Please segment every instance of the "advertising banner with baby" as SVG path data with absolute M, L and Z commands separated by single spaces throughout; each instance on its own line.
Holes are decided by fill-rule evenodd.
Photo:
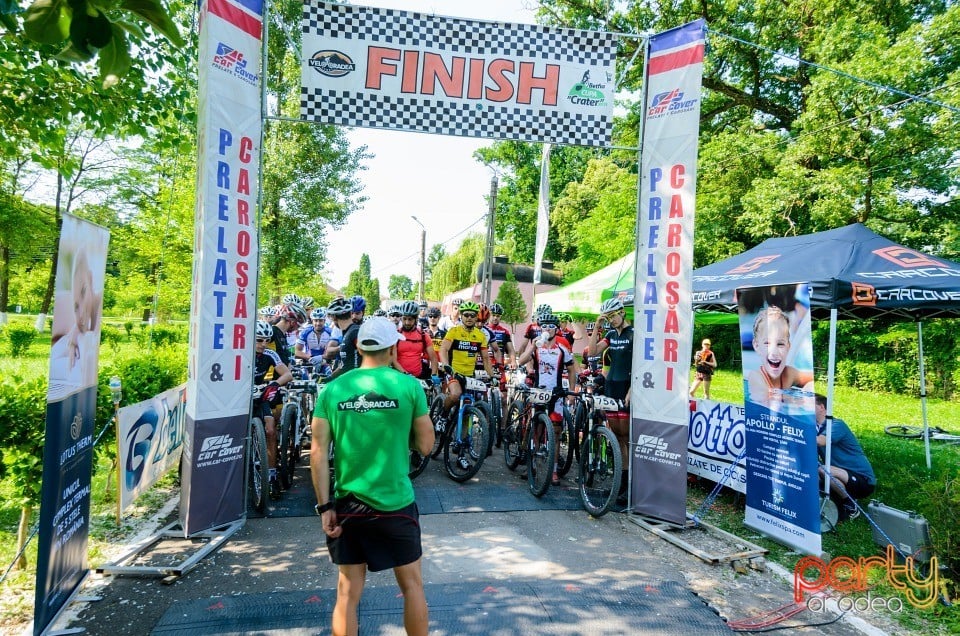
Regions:
M 102 304 L 109 230 L 64 213 L 57 259 L 44 449 L 37 563 L 34 633 L 39 634 L 53 621 L 83 581 L 87 573 L 87 551 L 92 468 Z
M 764 533 L 774 539 L 807 554 L 821 554 L 821 545 L 817 475 L 817 455 L 813 365 L 808 284 L 800 283 L 760 288 L 739 289 L 737 293 L 743 358 L 747 471 L 745 524 Z

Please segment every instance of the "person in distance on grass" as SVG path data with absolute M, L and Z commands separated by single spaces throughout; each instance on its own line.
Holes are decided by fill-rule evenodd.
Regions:
M 703 383 L 705 399 L 710 400 L 710 386 L 713 373 L 717 366 L 716 356 L 710 348 L 712 343 L 709 339 L 702 340 L 702 348 L 695 355 L 694 361 L 696 372 L 695 381 L 689 392 L 690 396 L 694 397 L 697 388 Z
M 389 318 L 371 317 L 360 326 L 356 341 L 363 357 L 360 367 L 332 381 L 318 397 L 312 422 L 311 469 L 314 489 L 331 559 L 339 568 L 337 598 L 332 617 L 332 633 L 337 636 L 358 634 L 357 612 L 368 569 L 377 572 L 391 567 L 404 598 L 404 628 L 409 635 L 427 635 L 428 613 L 421 571 L 422 547 L 418 513 L 412 483 L 408 476 L 410 446 L 425 456 L 434 444 L 434 433 L 424 393 L 418 380 L 390 368 L 401 335 Z M 334 496 L 331 500 L 328 448 L 332 438 L 336 449 L 334 461 L 336 480 Z
M 875 473 L 858 440 L 843 420 L 831 417 L 831 497 L 839 504 L 841 520 L 857 518 L 860 511 L 854 500 L 867 497 L 874 492 L 876 485 Z M 815 411 L 817 427 L 817 444 L 821 462 L 825 461 L 827 414 L 827 401 L 825 396 L 818 393 L 815 397 Z

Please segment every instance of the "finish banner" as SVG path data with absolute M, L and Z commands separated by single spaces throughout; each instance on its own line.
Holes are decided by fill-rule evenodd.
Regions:
M 644 113 L 641 147 L 634 304 L 635 332 L 631 389 L 631 438 L 634 442 L 630 475 L 643 475 L 643 479 L 631 479 L 631 511 L 678 524 L 686 522 L 687 432 L 690 418 L 688 391 L 693 325 L 691 286 L 700 101 L 706 22 L 699 20 L 650 38 L 646 65 Z
M 118 516 L 122 514 L 141 494 L 147 490 L 172 468 L 179 464 L 182 452 L 185 426 L 186 394 L 186 383 L 137 404 L 125 406 L 119 410 L 117 437 L 118 451 L 118 481 L 119 485 Z
M 198 173 L 187 392 L 180 521 L 186 536 L 238 520 L 245 514 L 243 452 L 248 425 L 254 350 L 254 329 L 258 259 L 257 206 L 261 128 L 260 96 L 262 0 L 205 0 L 200 7 L 198 127 Z
M 42 477 L 34 620 L 34 634 L 40 634 L 52 623 L 86 576 L 94 428 L 95 421 L 102 304 L 109 233 L 107 229 L 64 213 L 57 262 Z
M 743 406 L 704 400 L 690 400 L 691 408 L 687 450 L 687 472 L 718 483 L 723 482 L 725 486 L 741 493 L 746 493 L 746 457 L 745 411 Z
M 344 126 L 381 128 L 490 139 L 505 139 L 589 146 L 609 146 L 613 126 L 616 38 L 613 34 L 579 30 L 453 18 L 420 13 L 306 0 L 303 13 L 301 119 Z
M 762 288 L 739 289 L 737 293 L 743 358 L 747 460 L 747 480 L 745 524 L 784 544 L 807 554 L 819 555 L 821 550 L 816 429 L 809 287 L 806 283 Z

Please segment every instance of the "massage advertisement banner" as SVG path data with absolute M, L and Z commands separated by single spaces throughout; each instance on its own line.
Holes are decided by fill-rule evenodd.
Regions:
M 723 482 L 725 486 L 741 493 L 746 493 L 746 462 L 745 411 L 743 406 L 706 400 L 691 400 L 690 419 L 687 450 L 687 472 L 718 483 Z
M 457 136 L 547 142 L 571 145 L 609 146 L 613 123 L 617 37 L 611 33 L 455 18 L 415 12 L 305 0 L 303 14 L 301 119 L 320 123 L 414 131 Z
M 814 388 L 809 286 L 804 283 L 760 288 L 739 289 L 737 293 L 743 358 L 747 460 L 747 482 L 745 524 L 798 551 L 817 555 L 821 553 Z
M 171 469 L 179 464 L 182 452 L 185 427 L 186 393 L 186 383 L 147 400 L 120 408 L 117 428 L 119 493 L 118 510 L 121 515 L 144 492 Z
M 205 0 L 200 7 L 198 124 L 198 170 L 193 277 L 188 364 L 186 423 L 180 514 L 180 521 L 186 537 L 239 519 L 245 514 L 243 450 L 248 427 L 251 394 L 258 262 L 257 201 L 261 131 L 260 101 L 262 0 Z
M 57 260 L 42 475 L 34 620 L 34 634 L 40 634 L 56 617 L 87 575 L 87 553 L 94 433 L 103 293 L 109 234 L 107 229 L 64 213 Z
M 698 139 L 705 22 L 700 20 L 651 37 L 646 65 L 643 131 L 641 148 L 634 309 L 635 334 L 631 388 L 631 476 L 631 494 L 631 508 L 634 512 L 679 524 L 686 522 L 686 458 L 689 418 L 688 388 L 693 326 L 691 295 Z

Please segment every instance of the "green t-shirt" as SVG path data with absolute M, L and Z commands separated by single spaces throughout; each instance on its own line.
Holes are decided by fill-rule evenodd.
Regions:
M 381 367 L 373 369 L 355 369 L 330 382 L 318 396 L 314 416 L 328 420 L 335 448 L 334 461 L 336 476 L 335 494 L 338 499 L 350 494 L 378 510 L 391 511 L 405 507 L 414 501 L 414 489 L 408 476 L 410 440 L 413 420 L 428 412 L 425 395 L 419 381 L 390 367 Z

